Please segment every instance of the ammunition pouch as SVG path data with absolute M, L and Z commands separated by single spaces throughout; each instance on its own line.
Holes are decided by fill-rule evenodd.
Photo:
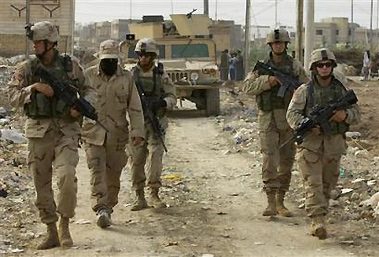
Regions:
M 266 111 L 271 111 L 275 109 L 287 109 L 292 97 L 293 93 L 291 90 L 287 90 L 283 98 L 277 96 L 280 86 L 276 86 L 256 96 L 256 100 L 257 104 L 259 110 Z
M 54 117 L 61 118 L 71 118 L 71 115 L 69 113 L 69 106 L 65 102 L 60 99 L 54 98 L 56 97 L 50 98 L 46 97 L 43 93 L 37 92 L 33 92 L 31 96 L 31 102 L 24 105 L 24 110 L 27 117 L 34 118 L 56 118 Z
M 31 102 L 24 105 L 24 110 L 26 115 L 31 118 L 50 118 L 53 116 L 52 109 L 52 103 L 50 99 L 49 99 L 43 94 L 39 92 L 33 92 L 31 96 Z

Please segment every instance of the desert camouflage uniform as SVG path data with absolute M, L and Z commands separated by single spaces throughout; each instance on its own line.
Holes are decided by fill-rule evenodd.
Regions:
M 260 74 L 256 71 L 249 73 L 243 84 L 243 91 L 248 94 L 257 96 L 257 101 L 258 105 L 266 105 L 263 108 L 259 107 L 258 122 L 261 151 L 263 155 L 262 177 L 264 184 L 264 191 L 269 192 L 278 190 L 286 192 L 289 188 L 291 177 L 291 171 L 294 161 L 294 157 L 296 153 L 295 145 L 291 142 L 279 150 L 279 146 L 292 136 L 292 130 L 289 126 L 285 118 L 286 111 L 290 100 L 294 91 L 287 90 L 284 98 L 277 97 L 275 93 L 280 86 L 271 87 L 268 81 L 269 75 L 264 74 Z M 281 64 L 274 64 L 270 53 L 270 58 L 264 62 L 290 73 L 291 72 L 298 78 L 300 82 L 305 83 L 309 81 L 305 71 L 300 63 L 288 55 L 285 56 Z M 262 94 L 271 94 L 270 98 L 271 102 L 268 107 L 261 99 Z
M 355 124 L 360 120 L 360 113 L 357 105 L 353 105 L 352 107 L 346 110 L 348 117 L 343 123 L 330 122 L 332 129 L 331 133 L 327 134 L 322 133 L 318 136 L 311 133 L 307 134 L 303 142 L 300 146 L 298 161 L 299 168 L 305 181 L 306 199 L 306 211 L 310 217 L 323 216 L 327 213 L 328 204 L 331 190 L 335 187 L 338 179 L 341 156 L 346 153 L 345 133 L 348 129 L 348 125 Z M 326 87 L 322 87 L 318 85 L 315 78 L 308 84 L 304 84 L 296 90 L 288 109 L 287 114 L 287 121 L 294 130 L 301 122 L 304 118 L 308 116 L 312 107 L 317 104 L 325 104 L 343 95 L 347 91 L 346 79 L 340 78 L 341 74 L 333 75 L 331 83 Z
M 82 139 L 84 139 L 88 165 L 91 171 L 91 195 L 94 200 L 92 206 L 95 212 L 105 209 L 112 213 L 112 209 L 118 202 L 118 195 L 120 188 L 120 175 L 127 162 L 128 157 L 125 150 L 130 137 L 144 137 L 144 125 L 143 114 L 140 99 L 132 77 L 131 73 L 118 67 L 116 73 L 108 80 L 106 75 L 104 75 L 98 65 L 88 68 L 86 71 L 92 86 L 96 89 L 98 96 L 96 107 L 99 117 L 99 121 L 106 126 L 109 131 L 107 132 L 93 121 L 88 119 L 84 119 L 82 130 Z M 127 118 L 127 114 L 129 118 L 130 124 Z
M 145 183 L 148 187 L 157 189 L 161 187 L 162 160 L 164 149 L 160 141 L 154 134 L 152 126 L 146 116 L 145 119 L 145 140 L 143 144 L 136 147 L 131 145 L 132 159 L 132 165 L 131 169 L 132 173 L 132 188 L 137 191 L 139 190 L 143 190 Z M 162 75 L 157 75 L 157 86 L 154 92 L 152 91 L 153 81 L 153 71 L 155 67 L 154 64 L 149 70 L 145 72 L 138 65 L 133 69 L 138 69 L 138 78 L 135 71 L 133 73 L 136 83 L 140 82 L 142 88 L 147 94 L 147 96 L 159 98 L 161 97 L 166 101 L 168 110 L 172 110 L 176 104 L 175 88 L 173 84 L 166 73 Z M 156 110 L 162 128 L 166 131 L 168 127 L 168 120 L 163 110 Z M 147 164 L 147 180 L 146 182 L 145 167 L 146 162 Z
M 59 116 L 42 118 L 36 117 L 32 118 L 28 117 L 25 126 L 25 133 L 28 140 L 29 155 L 28 160 L 29 169 L 33 175 L 35 186 L 37 193 L 36 205 L 39 211 L 42 222 L 48 224 L 54 223 L 58 220 L 57 211 L 62 217 L 71 218 L 74 216 L 74 210 L 76 206 L 77 199 L 76 195 L 77 191 L 77 179 L 75 175 L 75 169 L 78 163 L 78 139 L 80 131 L 80 124 L 68 114 Z M 12 79 L 9 84 L 9 99 L 11 104 L 16 107 L 24 107 L 28 104 L 32 103 L 33 94 L 30 85 L 40 81 L 39 77 L 33 75 L 38 65 L 42 65 L 37 58 L 33 58 L 29 61 L 25 61 L 17 66 Z M 53 65 L 49 67 L 43 67 L 58 78 L 70 78 L 79 90 L 80 95 L 85 97 L 88 101 L 93 103 L 96 98 L 96 93 L 89 85 L 79 64 L 73 61 L 73 68 L 71 72 L 66 72 L 62 64 L 61 58 L 55 49 L 55 54 Z M 53 168 L 58 177 L 57 182 L 58 187 L 57 206 L 54 200 L 54 196 L 52 190 L 52 176 Z

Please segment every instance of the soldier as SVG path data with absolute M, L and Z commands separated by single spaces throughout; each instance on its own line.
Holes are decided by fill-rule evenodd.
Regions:
M 289 188 L 291 177 L 291 171 L 294 161 L 296 150 L 293 142 L 279 150 L 279 145 L 284 142 L 292 136 L 292 130 L 285 119 L 286 111 L 294 90 L 287 90 L 283 98 L 277 96 L 280 85 L 279 80 L 274 76 L 255 71 L 249 73 L 243 84 L 243 91 L 251 95 L 256 95 L 256 99 L 259 111 L 259 116 L 258 120 L 261 149 L 263 156 L 262 174 L 264 186 L 263 190 L 267 193 L 268 206 L 263 213 L 263 216 L 273 216 L 279 214 L 286 217 L 292 216 L 291 212 L 283 205 L 284 197 Z M 293 74 L 300 82 L 305 83 L 309 81 L 305 71 L 300 63 L 287 54 L 287 44 L 291 42 L 287 31 L 283 29 L 276 29 L 269 32 L 267 39 L 267 43 L 271 49 L 269 57 L 265 62 L 287 73 Z
M 105 228 L 111 225 L 110 215 L 113 211 L 113 207 L 118 203 L 118 195 L 120 188 L 120 178 L 121 172 L 127 162 L 128 157 L 125 150 L 130 136 L 132 145 L 138 146 L 143 141 L 144 133 L 144 122 L 142 109 L 140 99 L 132 77 L 131 73 L 122 69 L 118 63 L 119 57 L 119 50 L 117 42 L 113 40 L 106 40 L 100 44 L 100 50 L 98 54 L 101 63 L 88 68 L 85 73 L 96 90 L 98 94 L 97 109 L 99 117 L 99 121 L 107 127 L 108 131 L 103 128 L 90 119 L 84 118 L 82 130 L 82 138 L 85 143 L 85 147 L 88 166 L 91 172 L 91 198 L 93 198 L 92 210 L 98 215 L 97 224 L 100 228 Z M 127 117 L 127 113 L 130 121 L 130 127 Z
M 167 131 L 168 121 L 166 114 L 167 110 L 173 109 L 176 104 L 175 88 L 167 75 L 163 72 L 163 68 L 161 64 L 156 65 L 155 61 L 158 55 L 158 44 L 152 39 L 145 38 L 138 41 L 134 50 L 138 56 L 138 62 L 132 73 L 136 83 L 142 90 L 148 102 L 147 103 L 150 109 L 159 120 L 163 129 Z M 166 206 L 159 197 L 158 193 L 161 186 L 162 160 L 164 149 L 162 144 L 155 134 L 150 120 L 147 118 L 145 112 L 145 140 L 142 145 L 135 146 L 131 146 L 132 156 L 131 160 L 132 182 L 132 187 L 135 191 L 137 199 L 131 210 L 137 211 L 148 207 L 144 194 L 145 182 L 150 189 L 150 201 L 149 205 L 155 208 L 162 208 Z M 147 182 L 144 168 L 147 160 Z
M 357 105 L 353 105 L 352 107 L 345 110 L 336 111 L 329 122 L 331 129 L 330 133 L 325 133 L 321 131 L 319 126 L 312 128 L 312 133 L 308 135 L 304 138 L 304 142 L 300 145 L 298 164 L 303 177 L 306 191 L 306 210 L 312 221 L 311 226 L 311 234 L 321 239 L 325 239 L 327 236 L 325 225 L 325 216 L 327 213 L 331 190 L 335 187 L 338 179 L 341 155 L 346 153 L 345 132 L 349 130 L 349 125 L 357 123 L 360 118 L 360 113 Z M 312 51 L 310 69 L 312 72 L 312 78 L 311 82 L 302 85 L 296 90 L 288 108 L 287 115 L 287 120 L 291 127 L 295 129 L 305 118 L 309 116 L 312 107 L 318 104 L 322 105 L 341 97 L 347 90 L 346 86 L 347 80 L 340 74 L 333 73 L 333 70 L 336 65 L 336 59 L 333 53 L 325 48 Z
M 41 221 L 47 225 L 47 235 L 37 249 L 49 249 L 60 245 L 70 247 L 74 244 L 69 231 L 69 219 L 73 217 L 77 199 L 77 180 L 75 170 L 79 160 L 78 151 L 78 139 L 80 131 L 80 126 L 78 122 L 79 112 L 56 97 L 53 89 L 35 74 L 36 70 L 40 65 L 56 77 L 70 81 L 72 86 L 76 87 L 80 95 L 93 103 L 97 97 L 94 89 L 90 87 L 79 64 L 67 56 L 60 56 L 56 48 L 59 37 L 58 31 L 55 25 L 49 21 L 43 21 L 27 27 L 27 37 L 33 41 L 36 56 L 18 65 L 12 79 L 9 84 L 9 99 L 11 104 L 16 107 L 22 107 L 27 117 L 25 128 L 25 133 L 28 140 L 28 147 L 29 151 L 28 162 L 29 168 L 33 176 L 37 196 L 36 203 L 40 215 Z M 52 189 L 52 175 L 53 167 L 57 177 L 58 193 L 56 206 Z M 60 216 L 59 231 L 57 232 L 56 223 L 58 219 L 58 212 Z

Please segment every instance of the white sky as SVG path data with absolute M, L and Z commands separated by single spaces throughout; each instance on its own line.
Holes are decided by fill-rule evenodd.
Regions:
M 194 8 L 198 9 L 195 13 L 199 14 L 203 13 L 203 0 L 165 0 L 161 1 L 147 0 L 76 0 L 76 21 L 80 22 L 103 21 L 117 19 L 141 19 L 143 15 L 162 15 L 168 19 L 171 13 L 188 13 Z M 233 20 L 238 24 L 244 24 L 245 14 L 245 0 L 209 0 L 209 13 L 211 18 L 215 19 L 216 13 L 216 3 L 217 5 L 217 19 Z M 350 21 L 351 13 L 351 0 L 314 0 L 315 4 L 315 22 L 325 17 L 348 17 Z M 275 0 L 251 0 L 252 14 L 251 25 L 266 25 L 273 26 L 275 22 Z M 296 0 L 277 0 L 278 4 L 277 12 L 278 14 L 278 21 L 283 25 L 295 26 L 296 22 Z M 371 0 L 353 0 L 354 4 L 354 21 L 362 26 L 370 28 L 370 16 Z M 379 0 L 373 0 L 374 4 L 373 15 L 373 29 L 377 28 L 377 5 Z M 304 12 L 306 9 L 306 3 L 304 3 Z

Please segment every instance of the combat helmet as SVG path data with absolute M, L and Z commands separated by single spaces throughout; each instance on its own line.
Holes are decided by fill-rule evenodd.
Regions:
M 323 61 L 330 60 L 334 63 L 333 67 L 336 67 L 337 65 L 336 59 L 334 53 L 328 49 L 326 48 L 322 48 L 314 50 L 312 53 L 311 53 L 309 69 L 312 70 L 314 64 L 320 61 Z
M 283 29 L 274 29 L 269 32 L 266 39 L 266 44 L 269 44 L 277 42 L 281 42 L 290 43 L 290 38 L 288 33 L 287 30 Z
M 51 22 L 49 21 L 43 21 L 34 24 L 30 24 L 25 27 L 26 31 L 26 35 L 30 40 L 34 41 L 43 40 L 47 40 L 51 42 L 56 42 L 60 39 L 57 27 Z
M 143 38 L 139 40 L 136 45 L 135 50 L 136 53 L 144 52 L 149 53 L 155 53 L 157 56 L 159 53 L 158 45 L 155 40 L 148 38 Z

